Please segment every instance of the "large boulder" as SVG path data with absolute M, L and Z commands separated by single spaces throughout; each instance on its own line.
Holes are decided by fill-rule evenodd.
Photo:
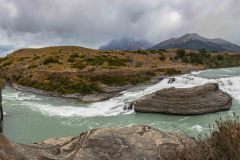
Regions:
M 218 84 L 214 83 L 210 83 L 212 84 L 207 84 L 190 88 L 170 88 L 161 90 L 154 93 L 146 96 L 136 101 L 134 108 L 136 112 L 149 112 L 164 113 L 171 114 L 188 115 L 192 115 L 209 113 L 226 110 L 230 109 L 232 102 L 232 98 L 226 93 L 220 90 Z
M 12 159 L 17 158 L 15 159 L 27 160 L 29 159 L 34 160 L 82 160 L 155 160 L 161 159 L 176 160 L 176 151 L 180 151 L 186 145 L 193 145 L 196 143 L 193 139 L 183 135 L 175 133 L 166 133 L 147 126 L 138 125 L 136 126 L 121 128 L 94 129 L 83 133 L 76 137 L 70 137 L 51 139 L 38 143 L 29 145 L 15 144 L 3 137 L 3 144 L 0 136 L 0 157 Z

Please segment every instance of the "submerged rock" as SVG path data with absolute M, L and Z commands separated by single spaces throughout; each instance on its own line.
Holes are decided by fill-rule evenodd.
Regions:
M 226 93 L 220 90 L 218 84 L 214 83 L 210 83 L 212 84 L 207 84 L 190 88 L 174 88 L 164 89 L 156 92 L 150 95 L 148 95 L 136 101 L 134 108 L 136 112 L 147 112 L 166 113 L 170 114 L 191 115 L 202 114 L 226 110 L 230 109 L 232 102 L 232 98 Z
M 181 134 L 173 133 L 166 133 L 150 127 L 139 125 L 141 126 L 136 126 L 121 128 L 94 129 L 83 133 L 76 137 L 70 137 L 51 139 L 39 143 L 28 145 L 16 144 L 8 140 L 4 136 L 0 136 L 0 157 L 25 160 L 31 159 L 32 160 L 59 160 L 57 159 L 66 160 L 107 160 L 105 159 L 114 160 L 132 160 L 139 159 L 154 160 L 161 159 L 176 160 L 176 151 L 181 149 L 188 144 L 194 144 L 194 140 Z
M 135 102 L 126 102 L 124 105 L 123 110 L 132 110 Z
M 175 82 L 176 80 L 176 78 L 169 78 L 168 83 L 169 84 L 171 84 Z

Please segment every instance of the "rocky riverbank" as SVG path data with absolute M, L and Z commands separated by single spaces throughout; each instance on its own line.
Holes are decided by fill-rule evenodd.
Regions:
M 151 79 L 151 80 L 147 82 L 135 85 L 133 85 L 131 84 L 117 87 L 105 87 L 103 93 L 96 93 L 85 95 L 79 94 L 81 93 L 69 94 L 62 94 L 55 92 L 50 92 L 34 88 L 20 85 L 15 83 L 11 83 L 9 82 L 6 84 L 16 89 L 17 90 L 30 92 L 34 94 L 40 95 L 57 97 L 66 98 L 70 98 L 79 100 L 83 102 L 97 102 L 109 99 L 120 95 L 121 92 L 126 90 L 142 86 L 156 84 L 168 76 L 156 76 L 152 78 Z
M 95 129 L 81 133 L 78 137 L 70 137 L 51 139 L 34 144 L 29 145 L 17 144 L 9 140 L 1 134 L 0 137 L 0 158 L 5 159 L 14 160 L 18 159 L 25 160 L 63 160 L 107 160 L 105 159 L 114 160 L 126 160 L 146 159 L 152 160 L 163 159 L 174 160 L 177 158 L 176 152 L 180 151 L 186 145 L 194 145 L 195 140 L 184 135 L 176 133 L 166 133 L 148 126 L 136 126 L 121 128 L 109 128 Z

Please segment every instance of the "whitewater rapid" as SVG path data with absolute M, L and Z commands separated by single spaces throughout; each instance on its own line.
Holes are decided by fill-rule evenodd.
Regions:
M 216 78 L 209 76 L 208 76 L 208 72 L 214 73 L 215 70 L 211 70 L 198 72 L 193 72 L 190 74 L 183 75 L 174 77 L 175 81 L 170 84 L 169 82 L 169 78 L 166 78 L 156 84 L 139 88 L 133 89 L 128 90 L 123 92 L 119 96 L 105 101 L 88 104 L 84 103 L 66 103 L 51 104 L 51 98 L 47 98 L 24 92 L 11 92 L 3 95 L 3 99 L 6 99 L 6 101 L 17 101 L 16 105 L 21 106 L 30 107 L 28 108 L 35 112 L 39 112 L 44 115 L 49 116 L 72 117 L 85 117 L 108 116 L 114 116 L 123 114 L 134 114 L 134 110 L 123 110 L 125 103 L 133 102 L 140 98 L 144 96 L 165 88 L 175 87 L 178 88 L 186 88 L 201 85 L 208 83 L 218 83 L 220 88 L 221 89 L 231 95 L 235 100 L 240 101 L 240 76 L 231 76 L 233 69 L 222 69 L 223 74 L 217 74 Z M 235 70 L 239 72 L 239 67 Z M 204 74 L 201 76 L 199 75 Z

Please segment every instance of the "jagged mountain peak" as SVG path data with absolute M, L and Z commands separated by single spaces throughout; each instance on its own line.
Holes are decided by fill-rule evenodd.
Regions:
M 129 37 L 121 37 L 123 38 L 113 40 L 106 44 L 99 47 L 100 50 L 131 50 L 146 49 L 152 46 L 153 45 L 149 42 L 145 40 L 137 40 L 133 38 Z
M 231 51 L 240 52 L 240 46 L 237 45 L 223 39 L 219 38 L 210 39 L 208 38 L 203 37 L 196 33 L 189 33 L 177 38 L 172 38 L 170 39 L 159 43 L 148 49 L 159 49 L 178 48 L 187 49 L 196 50 L 204 48 L 209 51 Z

